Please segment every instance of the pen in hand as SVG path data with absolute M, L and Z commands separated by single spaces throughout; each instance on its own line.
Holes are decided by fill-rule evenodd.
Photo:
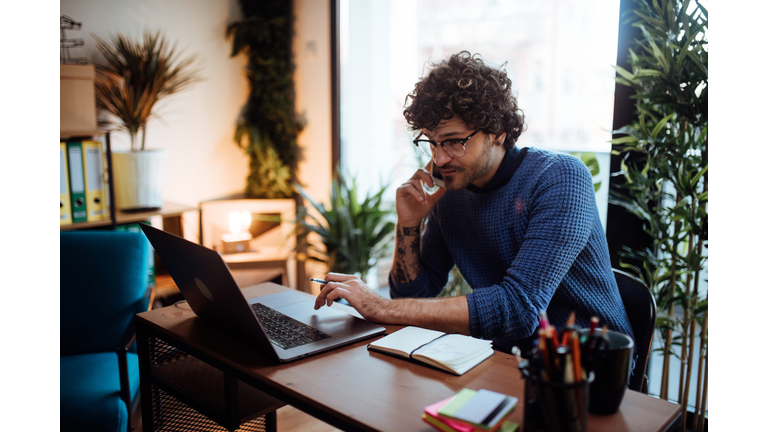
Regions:
M 310 278 L 310 281 L 313 282 L 324 285 L 329 283 L 331 281 L 327 281 L 322 279 L 314 278 Z

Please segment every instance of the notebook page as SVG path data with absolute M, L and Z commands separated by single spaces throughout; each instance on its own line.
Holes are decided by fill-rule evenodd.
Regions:
M 440 363 L 448 365 L 455 365 L 486 351 L 491 347 L 491 342 L 486 340 L 478 339 L 462 335 L 448 335 L 436 341 L 419 349 L 414 355 L 424 356 Z
M 380 349 L 393 352 L 398 352 L 407 356 L 412 352 L 421 346 L 443 335 L 443 332 L 436 331 L 412 326 L 408 326 L 391 334 L 371 343 L 370 346 Z

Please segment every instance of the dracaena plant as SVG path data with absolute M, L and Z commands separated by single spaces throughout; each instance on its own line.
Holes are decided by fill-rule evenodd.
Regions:
M 106 61 L 106 65 L 97 65 L 98 74 L 95 84 L 97 107 L 116 117 L 119 121 L 118 126 L 130 135 L 131 151 L 145 150 L 147 122 L 153 118 L 159 118 L 156 112 L 157 103 L 167 97 L 183 90 L 201 79 L 194 67 L 195 56 L 181 58 L 175 44 L 170 45 L 160 31 L 153 32 L 145 31 L 141 40 L 134 40 L 120 33 L 111 36 L 110 42 L 93 35 L 98 49 Z M 141 142 L 137 138 L 141 131 Z
M 386 254 L 392 243 L 395 227 L 395 213 L 391 205 L 384 202 L 383 195 L 387 188 L 383 186 L 376 192 L 360 200 L 355 179 L 348 179 L 339 172 L 337 178 L 333 180 L 329 207 L 317 202 L 300 186 L 295 186 L 303 198 L 310 204 L 312 211 L 307 207 L 298 207 L 298 227 L 301 243 L 308 245 L 310 259 L 325 263 L 329 271 L 359 275 L 363 280 L 379 258 Z M 322 247 L 306 241 L 310 233 L 316 233 L 322 241 Z
M 618 83 L 633 88 L 637 120 L 614 132 L 613 154 L 621 156 L 623 183 L 610 191 L 610 203 L 623 207 L 644 221 L 646 231 L 653 240 L 652 247 L 646 250 L 625 249 L 622 255 L 642 264 L 638 265 L 621 264 L 642 278 L 654 293 L 659 311 L 656 328 L 660 337 L 663 362 L 659 397 L 669 399 L 670 357 L 675 356 L 681 360 L 677 401 L 686 408 L 693 381 L 692 372 L 695 336 L 700 338 L 697 382 L 694 395 L 696 415 L 691 430 L 702 430 L 707 399 L 707 376 L 702 377 L 708 352 L 707 337 L 707 298 L 699 294 L 707 261 L 708 235 L 708 119 L 707 112 L 708 90 L 708 50 L 707 46 L 708 12 L 698 1 L 680 0 L 635 0 L 636 5 L 631 15 L 632 25 L 639 29 L 641 37 L 635 41 L 629 57 L 630 71 L 615 65 Z M 675 316 L 676 306 L 683 308 L 683 316 Z M 629 153 L 640 156 L 630 163 Z M 687 419 L 683 416 L 683 431 Z

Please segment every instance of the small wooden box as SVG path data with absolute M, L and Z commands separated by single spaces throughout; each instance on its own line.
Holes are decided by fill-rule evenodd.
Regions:
M 96 130 L 97 122 L 94 84 L 95 72 L 94 65 L 60 65 L 60 132 L 90 131 Z

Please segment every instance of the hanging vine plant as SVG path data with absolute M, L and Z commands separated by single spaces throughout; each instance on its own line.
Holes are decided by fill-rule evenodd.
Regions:
M 227 37 L 232 39 L 233 46 L 231 57 L 243 53 L 248 57 L 247 74 L 251 93 L 239 116 L 234 141 L 250 156 L 250 169 L 245 192 L 250 198 L 288 198 L 293 196 L 295 191 L 292 185 L 295 181 L 299 150 L 297 143 L 297 135 L 303 128 L 303 122 L 299 120 L 295 112 L 295 95 L 293 81 L 294 66 L 292 56 L 293 24 L 293 2 L 281 0 L 239 0 L 243 19 L 228 26 Z

